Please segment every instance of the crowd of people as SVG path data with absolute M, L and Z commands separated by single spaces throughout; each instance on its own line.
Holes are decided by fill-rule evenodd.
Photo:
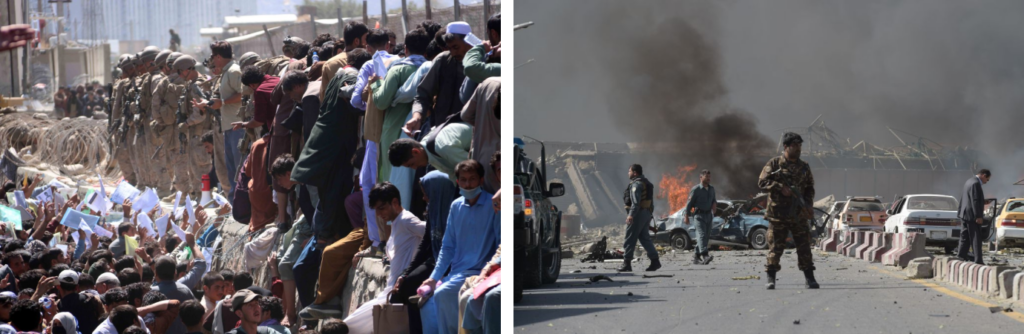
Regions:
M 231 44 L 221 41 L 210 44 L 210 57 L 203 62 L 213 75 L 196 72 L 197 60 L 188 55 L 152 47 L 120 58 L 121 77 L 112 87 L 111 139 L 124 182 L 147 191 L 121 202 L 106 194 L 61 197 L 56 186 L 41 181 L 6 184 L 4 192 L 21 193 L 27 200 L 1 201 L 35 218 L 22 226 L 4 225 L 0 315 L 0 332 L 93 333 L 346 333 L 400 332 L 423 333 L 498 333 L 500 329 L 500 40 L 500 13 L 487 21 L 484 40 L 475 36 L 466 22 L 437 23 L 427 20 L 407 32 L 400 43 L 393 32 L 350 20 L 343 28 L 343 36 L 320 35 L 310 42 L 291 36 L 284 42 L 283 56 L 264 59 L 251 51 L 236 57 Z M 340 300 L 353 267 L 366 258 L 376 258 L 390 269 L 384 290 L 352 310 Z M 211 257 L 226 250 L 219 233 L 227 221 L 249 225 L 240 246 L 244 255 L 243 268 L 215 270 Z M 407 318 L 408 328 L 380 328 L 406 322 L 376 322 L 374 308 L 403 303 L 407 313 L 386 316 Z M 151 189 L 176 209 L 139 204 Z M 209 217 L 203 207 L 216 207 L 216 217 Z M 258 279 L 269 268 L 269 279 Z
M 94 81 L 90 84 L 86 85 L 76 85 L 73 90 L 71 87 L 59 87 L 53 96 L 55 115 L 59 118 L 84 116 L 90 118 L 99 113 L 106 113 L 106 110 L 110 96 L 109 87 L 101 86 L 98 81 Z

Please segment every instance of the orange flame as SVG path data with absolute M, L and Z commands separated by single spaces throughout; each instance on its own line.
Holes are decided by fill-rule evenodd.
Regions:
M 697 181 L 689 175 L 696 169 L 696 164 L 687 166 L 679 167 L 675 174 L 668 173 L 664 173 L 659 184 L 659 193 L 657 198 L 662 199 L 667 199 L 670 209 L 669 214 L 673 214 L 686 206 L 691 188 L 697 184 Z

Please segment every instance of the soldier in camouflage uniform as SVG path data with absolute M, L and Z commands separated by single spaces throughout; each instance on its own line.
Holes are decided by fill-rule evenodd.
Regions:
M 191 101 L 202 96 L 196 81 L 200 78 L 195 68 L 196 61 L 192 56 L 182 55 L 175 60 L 172 68 L 178 75 L 171 82 L 174 86 L 174 92 L 178 94 L 177 100 L 181 103 L 176 106 L 176 111 L 182 113 L 182 118 L 176 118 L 178 138 L 183 134 L 185 139 L 183 144 L 179 138 L 176 142 L 176 147 L 179 156 L 175 165 L 175 188 L 186 193 L 197 195 L 196 191 L 200 190 L 201 176 L 209 171 L 212 161 L 205 152 L 200 141 L 200 136 L 211 127 L 209 113 L 193 107 Z
M 163 103 L 163 95 L 166 90 L 168 69 L 166 65 L 171 52 L 170 50 L 162 50 L 155 58 L 154 65 L 158 72 L 153 74 L 148 109 L 150 117 L 151 143 L 155 150 L 152 161 L 154 169 L 158 176 L 154 187 L 160 195 L 171 190 L 173 178 L 171 172 L 171 164 L 168 153 L 171 149 L 172 138 L 167 135 L 172 132 L 173 122 L 173 110 L 168 114 Z
M 110 133 L 114 151 L 114 159 L 116 160 L 124 178 L 133 184 L 137 182 L 135 171 L 129 156 L 128 141 L 122 141 L 123 133 L 122 123 L 123 123 L 125 96 L 130 84 L 135 76 L 135 63 L 132 55 L 125 54 L 120 57 L 120 61 L 118 65 L 122 72 L 122 77 L 115 82 L 112 97 L 113 105 L 111 111 Z
M 786 132 L 783 139 L 784 155 L 770 159 L 760 174 L 758 182 L 759 188 L 769 193 L 768 206 L 765 217 L 769 221 L 768 238 L 768 251 L 766 270 L 768 278 L 767 289 L 775 289 L 776 272 L 781 269 L 780 259 L 784 252 L 787 235 L 791 233 L 797 248 L 799 270 L 804 271 L 807 288 L 815 289 L 819 287 L 813 275 L 814 268 L 810 244 L 810 228 L 809 221 L 812 217 L 811 204 L 815 194 L 813 177 L 809 165 L 800 159 L 802 139 L 797 133 Z
M 137 89 L 133 98 L 130 102 L 135 114 L 132 124 L 136 130 L 132 146 L 135 148 L 134 154 L 136 173 L 139 179 L 139 186 L 155 187 L 159 178 L 158 167 L 153 158 L 156 147 L 150 124 L 152 116 L 150 110 L 151 104 L 153 75 L 160 72 L 154 64 L 155 59 L 161 50 L 154 46 L 148 46 L 137 55 L 142 64 L 138 69 L 141 74 L 137 78 Z
M 653 218 L 653 194 L 654 186 L 643 175 L 642 166 L 635 164 L 630 167 L 628 174 L 631 180 L 624 196 L 625 205 L 627 213 L 627 225 L 624 246 L 624 263 L 617 270 L 621 272 L 632 272 L 631 263 L 638 240 L 643 247 L 651 262 L 649 266 L 645 271 L 655 271 L 661 267 L 658 254 L 648 230 L 649 225 Z
M 173 181 L 180 177 L 182 181 L 188 178 L 187 174 L 178 176 L 177 172 L 181 171 L 178 166 L 187 162 L 179 152 L 180 148 L 176 120 L 176 113 L 179 100 L 181 96 L 181 91 L 175 89 L 173 82 L 178 78 L 177 72 L 172 69 L 173 62 L 183 54 L 176 52 L 171 52 L 166 57 L 162 70 L 165 76 L 163 80 L 158 81 L 154 87 L 154 97 L 151 102 L 154 115 L 154 121 L 159 123 L 154 127 L 161 137 L 162 146 L 160 151 L 166 165 L 165 180 L 160 184 L 161 189 L 171 190 L 172 194 L 164 199 L 173 200 L 173 191 L 187 191 L 183 186 L 179 186 Z

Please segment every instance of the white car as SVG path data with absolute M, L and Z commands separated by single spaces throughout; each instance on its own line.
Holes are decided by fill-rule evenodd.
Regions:
M 886 232 L 902 233 L 915 232 L 925 233 L 927 245 L 945 247 L 947 253 L 951 252 L 958 244 L 960 233 L 960 221 L 957 217 L 958 207 L 958 199 L 947 195 L 921 194 L 919 195 L 906 195 L 895 201 L 895 205 L 887 211 L 889 215 L 884 227 Z

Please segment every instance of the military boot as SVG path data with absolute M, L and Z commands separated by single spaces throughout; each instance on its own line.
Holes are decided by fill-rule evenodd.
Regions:
M 806 280 L 806 287 L 810 289 L 817 289 L 819 288 L 819 284 L 817 283 L 813 274 L 813 270 L 805 270 L 804 273 Z
M 693 261 L 692 263 L 695 265 L 699 265 L 704 263 L 703 262 L 701 258 L 701 253 L 700 253 L 695 250 Z
M 631 260 L 624 260 L 623 264 L 618 268 L 617 267 L 616 271 L 621 272 L 632 272 L 631 264 Z
M 773 290 L 775 289 L 776 277 L 776 271 L 766 271 L 768 282 L 765 287 L 769 290 Z

